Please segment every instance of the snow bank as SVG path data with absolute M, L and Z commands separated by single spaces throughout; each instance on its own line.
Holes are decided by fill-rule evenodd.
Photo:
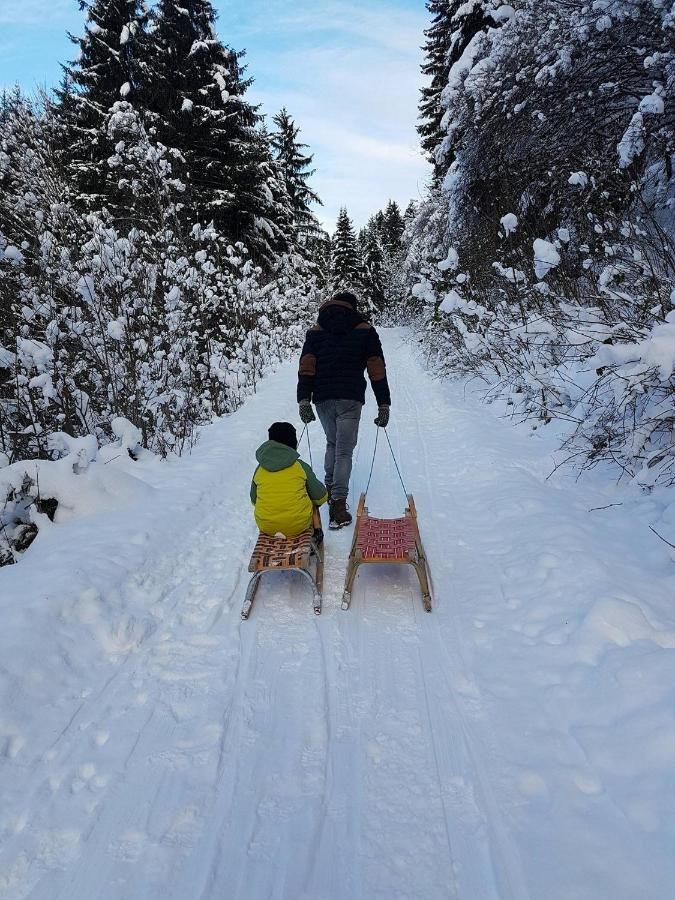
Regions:
M 110 424 L 117 441 L 100 449 L 94 435 L 75 438 L 63 432 L 55 432 L 48 436 L 48 449 L 57 458 L 50 460 L 27 460 L 0 467 L 0 559 L 4 562 L 18 561 L 22 552 L 44 533 L 54 526 L 124 507 L 141 500 L 149 500 L 153 492 L 142 479 L 135 477 L 128 465 L 133 458 L 153 459 L 153 455 L 141 449 L 141 432 L 125 418 L 118 417 Z

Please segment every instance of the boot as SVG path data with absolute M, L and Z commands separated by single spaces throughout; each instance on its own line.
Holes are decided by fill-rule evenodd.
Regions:
M 345 499 L 333 499 L 330 505 L 330 521 L 329 526 L 331 530 L 337 530 L 349 525 L 352 523 L 352 517 L 347 508 L 347 504 Z

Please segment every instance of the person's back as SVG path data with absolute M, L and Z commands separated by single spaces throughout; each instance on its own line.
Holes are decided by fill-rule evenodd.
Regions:
M 269 430 L 270 439 L 257 449 L 256 456 L 258 466 L 254 474 L 251 486 L 251 500 L 254 505 L 255 520 L 261 532 L 272 535 L 281 534 L 289 538 L 297 536 L 310 527 L 313 507 L 322 505 L 327 499 L 327 490 L 316 476 L 309 465 L 301 460 L 297 451 L 297 440 L 295 430 L 289 423 L 275 423 Z
M 317 323 L 307 333 L 299 364 L 297 396 L 301 421 L 308 424 L 314 420 L 313 400 L 326 437 L 325 477 L 330 496 L 330 527 L 334 529 L 346 526 L 353 520 L 347 506 L 353 452 L 357 442 L 361 413 L 365 400 L 367 371 L 378 406 L 378 415 L 374 423 L 383 428 L 388 424 L 391 401 L 382 346 L 376 329 L 358 312 L 356 295 L 346 291 L 337 294 L 320 308 Z

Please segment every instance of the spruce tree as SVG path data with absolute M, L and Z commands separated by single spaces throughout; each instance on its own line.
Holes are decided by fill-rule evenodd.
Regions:
M 380 230 L 384 246 L 389 254 L 393 256 L 400 252 L 402 246 L 401 241 L 405 226 L 398 203 L 390 200 L 384 212 Z
M 105 203 L 109 182 L 105 163 L 114 146 L 106 131 L 108 115 L 116 102 L 123 101 L 134 103 L 140 99 L 147 76 L 146 65 L 146 30 L 147 16 L 142 0 L 93 0 L 89 3 L 80 0 L 87 13 L 87 23 L 82 37 L 68 36 L 79 48 L 78 58 L 64 67 L 64 80 L 56 93 L 57 101 L 53 109 L 57 115 L 56 131 L 62 155 L 74 186 L 79 205 L 95 210 Z
M 406 228 L 414 221 L 417 216 L 418 212 L 418 206 L 415 201 L 411 200 L 408 205 L 404 214 L 404 224 Z
M 434 152 L 442 137 L 442 120 L 445 112 L 441 102 L 441 95 L 448 82 L 449 66 L 448 56 L 450 48 L 451 32 L 451 17 L 453 9 L 457 4 L 451 0 L 427 0 L 427 8 L 432 17 L 431 25 L 425 32 L 426 41 L 424 46 L 425 60 L 422 66 L 422 73 L 429 79 L 429 83 L 422 88 L 419 109 L 420 124 L 417 129 L 421 139 L 422 147 L 434 167 L 434 175 L 437 179 L 441 174 L 434 157 Z
M 386 279 L 384 254 L 378 230 L 373 219 L 371 219 L 368 228 L 364 230 L 363 243 L 364 292 L 370 306 L 376 310 L 380 311 L 384 309 L 386 299 L 385 290 L 385 283 Z
M 315 169 L 310 169 L 314 156 L 306 153 L 308 146 L 298 140 L 300 129 L 284 107 L 273 119 L 276 129 L 270 136 L 274 158 L 280 170 L 291 203 L 294 229 L 300 240 L 309 236 L 316 237 L 322 231 L 310 208 L 310 204 L 322 205 L 320 198 L 308 184 L 309 179 L 315 174 Z
M 332 283 L 335 289 L 344 288 L 357 288 L 360 284 L 360 274 L 361 263 L 358 245 L 352 222 L 345 207 L 341 208 L 339 215 L 333 240 L 332 265 Z
M 462 0 L 427 0 L 427 8 L 432 16 L 432 23 L 425 32 L 426 42 L 424 46 L 425 60 L 421 67 L 423 73 L 430 81 L 421 91 L 418 132 L 421 139 L 421 144 L 433 166 L 434 179 L 437 184 L 442 180 L 452 159 L 437 159 L 436 150 L 445 136 L 443 121 L 446 111 L 442 101 L 442 93 L 447 85 L 451 68 L 461 57 L 470 42 L 479 31 L 498 26 L 499 22 L 489 16 L 483 3 L 466 3 Z
M 241 61 L 244 54 L 226 47 L 215 35 L 215 12 L 209 0 L 160 0 L 155 15 L 155 27 L 152 35 L 150 88 L 147 102 L 154 132 L 162 143 L 178 151 L 182 159 L 182 176 L 186 182 L 185 214 L 186 224 L 195 219 L 205 224 L 212 222 L 232 241 L 245 243 L 258 261 L 271 266 L 276 255 L 288 249 L 285 218 L 288 214 L 288 203 L 276 174 L 267 138 L 258 126 L 261 119 L 257 108 L 244 99 L 251 82 Z

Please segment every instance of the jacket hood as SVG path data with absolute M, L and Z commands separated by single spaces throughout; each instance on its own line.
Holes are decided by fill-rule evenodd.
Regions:
M 267 441 L 260 446 L 256 453 L 256 459 L 260 466 L 266 470 L 272 472 L 276 472 L 291 467 L 299 458 L 299 453 L 286 445 L 273 441 Z
M 329 301 L 320 308 L 318 318 L 318 324 L 325 330 L 336 335 L 342 335 L 347 333 L 352 330 L 360 324 L 366 321 L 362 315 L 352 308 L 350 304 L 344 303 L 340 301 Z

